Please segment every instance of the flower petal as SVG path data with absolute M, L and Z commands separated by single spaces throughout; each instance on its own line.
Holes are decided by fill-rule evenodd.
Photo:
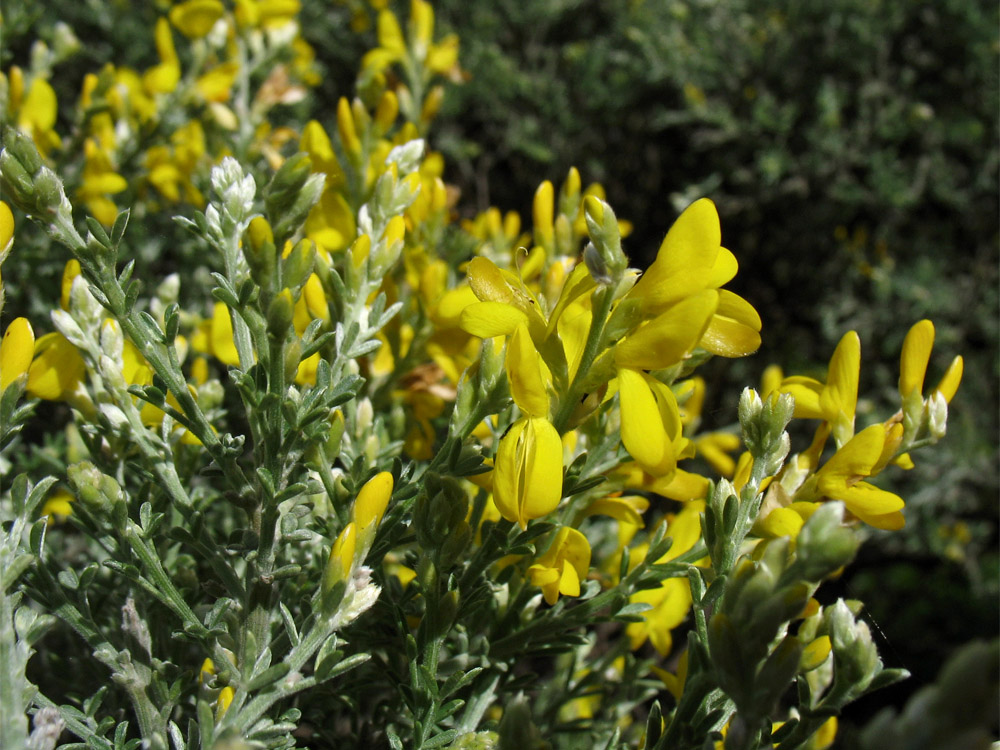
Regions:
M 717 210 L 710 200 L 704 198 L 695 202 L 685 210 L 670 229 L 659 249 L 656 260 L 639 280 L 630 294 L 641 299 L 646 309 L 661 310 L 685 297 L 708 287 L 720 249 L 721 231 Z M 718 278 L 725 276 L 724 272 L 713 275 Z
M 353 507 L 353 519 L 358 529 L 363 531 L 372 523 L 376 524 L 380 523 L 392 494 L 394 481 L 391 473 L 383 471 L 377 474 L 365 483 L 358 494 Z
M 794 411 L 794 417 L 802 419 L 823 419 L 824 415 L 820 403 L 820 395 L 824 387 L 821 382 L 812 378 L 797 376 L 786 378 L 781 382 L 780 389 L 781 393 L 792 395 L 795 400 Z
M 841 339 L 830 361 L 826 386 L 820 396 L 820 404 L 826 419 L 831 422 L 842 420 L 853 425 L 857 403 L 858 385 L 860 370 L 860 339 L 856 331 L 848 331 Z
M 695 346 L 704 333 L 718 304 L 718 293 L 714 290 L 704 290 L 679 302 L 626 336 L 615 348 L 615 356 L 618 366 L 639 369 L 661 369 L 680 362 Z
M 950 402 L 954 396 L 958 388 L 962 378 L 964 366 L 964 361 L 962 356 L 956 356 L 939 383 L 935 390 L 940 392 L 943 396 L 946 402 Z
M 657 476 L 663 476 L 676 469 L 676 459 L 673 453 L 671 441 L 666 432 L 655 397 L 644 375 L 633 369 L 619 369 L 618 384 L 621 409 L 621 436 L 623 444 L 633 458 L 648 472 Z
M 766 538 L 796 537 L 804 524 L 802 517 L 791 508 L 783 507 L 774 508 L 764 519 L 758 519 L 753 528 L 753 533 Z
M 904 399 L 915 391 L 921 394 L 927 367 L 933 346 L 935 333 L 933 323 L 926 319 L 920 321 L 911 327 L 905 338 L 902 349 L 900 365 L 899 392 Z
M 578 263 L 564 283 L 562 290 L 548 321 L 546 335 L 550 334 L 554 330 L 566 308 L 578 298 L 596 287 L 596 283 L 584 263 Z
M 500 269 L 490 260 L 484 257 L 475 257 L 468 263 L 467 272 L 470 285 L 479 300 L 486 302 L 511 303 L 513 299 L 513 292 Z
M 483 338 L 489 338 L 495 336 L 512 334 L 518 326 L 528 323 L 528 318 L 523 312 L 509 304 L 492 301 L 470 303 L 462 312 L 460 318 L 460 327 L 468 333 Z
M 78 350 L 61 333 L 53 332 L 38 339 L 35 343 L 35 357 L 28 370 L 28 382 L 25 391 L 31 396 L 47 400 L 58 400 L 74 390 L 83 377 L 86 370 L 86 365 Z
M 831 492 L 835 492 L 837 487 L 857 478 L 870 476 L 872 469 L 880 459 L 885 442 L 886 430 L 883 424 L 875 424 L 858 433 L 832 456 L 817 474 L 820 492 L 832 496 Z
M 239 356 L 235 345 L 232 321 L 228 305 L 218 300 L 214 305 L 211 326 L 211 344 L 214 355 L 223 363 L 230 366 L 239 366 Z
M 4 390 L 14 381 L 29 370 L 34 354 L 35 341 L 32 328 L 28 320 L 23 317 L 18 317 L 10 323 L 5 332 L 0 347 L 0 393 Z
M 525 528 L 528 520 L 546 515 L 558 506 L 562 493 L 562 444 L 556 429 L 544 418 L 524 417 L 514 423 L 500 441 L 497 452 L 493 477 L 494 501 L 502 516 Z
M 681 501 L 699 500 L 706 496 L 709 484 L 709 480 L 705 477 L 678 468 L 670 475 L 647 484 L 644 488 L 670 499 Z
M 761 338 L 758 331 L 740 321 L 718 314 L 711 316 L 709 324 L 698 345 L 710 353 L 723 357 L 734 358 L 745 356 L 759 350 L 761 343 Z
M 568 596 L 578 596 L 580 593 L 580 577 L 573 565 L 568 564 L 564 564 L 559 586 L 559 593 Z
M 505 362 L 512 397 L 523 413 L 534 417 L 546 417 L 549 411 L 549 395 L 542 375 L 541 358 L 531 339 L 526 323 L 519 323 L 508 344 Z
M 5 251 L 12 240 L 14 231 L 14 221 L 12 213 L 8 205 L 0 200 L 0 256 Z
M 898 496 L 892 493 L 865 482 L 858 482 L 838 492 L 835 498 L 843 501 L 848 510 L 860 517 L 866 517 L 887 515 L 900 510 L 904 507 L 904 501 Z

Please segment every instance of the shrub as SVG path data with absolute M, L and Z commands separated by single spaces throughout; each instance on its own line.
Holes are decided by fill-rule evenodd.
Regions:
M 3 747 L 165 748 L 335 746 L 445 747 L 578 746 L 676 748 L 826 747 L 845 705 L 906 675 L 883 665 L 855 600 L 819 604 L 814 594 L 853 560 L 866 528 L 902 527 L 902 498 L 867 481 L 942 438 L 963 367 L 957 356 L 934 387 L 924 383 L 935 335 L 930 320 L 915 323 L 903 341 L 895 412 L 864 425 L 857 418 L 861 365 L 858 333 L 844 334 L 822 379 L 769 371 L 760 389 L 741 392 L 738 426 L 705 430 L 705 383 L 695 372 L 711 355 L 736 358 L 759 348 L 761 321 L 751 302 L 725 287 L 738 271 L 710 199 L 694 200 L 670 229 L 645 275 L 629 267 L 619 222 L 602 189 L 571 169 L 558 190 L 546 180 L 533 193 L 531 228 L 493 208 L 459 222 L 441 154 L 429 148 L 446 77 L 457 77 L 458 38 L 435 32 L 432 6 L 415 0 L 405 21 L 386 8 L 374 18 L 378 44 L 362 56 L 356 98 L 341 97 L 327 119 L 309 119 L 315 50 L 301 37 L 297 2 L 188 0 L 122 15 L 122 28 L 157 49 L 155 62 L 134 53 L 82 77 L 79 95 L 58 94 L 55 72 L 77 47 L 69 27 L 52 27 L 53 43 L 32 45 L 30 67 L 8 66 L 2 81 L 5 125 L 0 180 L 0 243 L 19 316 L 6 324 L 0 357 L 0 458 L 18 473 L 3 483 L 0 547 L 0 728 Z M 678 463 L 697 457 L 712 467 L 715 481 Z M 793 453 L 792 418 L 813 433 Z M 36 21 L 21 7 L 4 18 L 17 29 Z M 58 246 L 72 257 L 54 273 Z

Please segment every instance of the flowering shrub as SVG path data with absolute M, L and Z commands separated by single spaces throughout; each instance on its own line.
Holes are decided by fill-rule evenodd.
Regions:
M 676 221 L 645 274 L 630 268 L 621 242 L 629 227 L 574 168 L 558 189 L 545 180 L 535 193 L 530 230 L 496 208 L 459 222 L 431 128 L 448 78 L 460 79 L 457 38 L 435 34 L 432 6 L 415 0 L 404 23 L 388 8 L 376 13 L 377 45 L 361 59 L 357 96 L 306 122 L 290 115 L 318 82 L 294 0 L 186 0 L 166 8 L 150 32 L 160 61 L 141 71 L 111 64 L 85 77 L 77 106 L 59 102 L 49 81 L 54 52 L 37 45 L 30 70 L 5 70 L 0 178 L 7 203 L 0 203 L 0 252 L 16 254 L 28 217 L 71 253 L 49 318 L 7 322 L 0 352 L 0 446 L 14 465 L 31 453 L 21 434 L 41 401 L 59 402 L 66 419 L 41 427 L 57 447 L 46 470 L 21 472 L 3 485 L 0 548 L 0 723 L 3 747 L 168 748 L 334 746 L 413 748 L 518 746 L 684 748 L 828 747 L 844 705 L 906 675 L 883 666 L 854 600 L 820 605 L 816 591 L 852 561 L 865 527 L 899 529 L 904 500 L 868 481 L 889 468 L 912 466 L 911 452 L 941 439 L 963 369 L 959 356 L 933 388 L 924 383 L 935 332 L 926 319 L 910 328 L 900 358 L 899 411 L 871 425 L 856 425 L 861 344 L 849 331 L 833 354 L 825 381 L 767 370 L 760 388 L 744 390 L 737 424 L 722 433 L 699 430 L 706 394 L 696 368 L 711 356 L 742 357 L 758 349 L 762 323 L 751 302 L 725 288 L 739 270 L 710 199 L 695 200 Z M 169 275 L 141 279 L 130 240 L 171 216 L 178 243 L 193 248 Z M 812 441 L 794 448 L 786 427 L 793 418 L 810 421 Z M 72 128 L 60 133 L 57 111 L 69 107 Z

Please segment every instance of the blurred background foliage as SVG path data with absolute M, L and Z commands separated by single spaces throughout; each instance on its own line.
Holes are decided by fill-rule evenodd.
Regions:
M 951 408 L 949 436 L 910 471 L 893 475 L 893 488 L 907 499 L 907 528 L 869 542 L 836 593 L 864 599 L 888 665 L 907 667 L 916 677 L 896 688 L 896 704 L 932 678 L 957 644 L 998 632 L 998 431 L 1000 364 L 998 341 L 998 110 L 998 5 L 986 0 L 829 0 L 821 4 L 781 0 L 498 0 L 489 3 L 436 0 L 438 24 L 461 37 L 462 85 L 450 86 L 431 141 L 448 158 L 447 180 L 461 190 L 456 210 L 469 217 L 493 204 L 529 220 L 531 196 L 541 180 L 561 181 L 571 165 L 580 168 L 585 183 L 601 181 L 616 212 L 635 226 L 625 248 L 637 266 L 650 262 L 667 228 L 686 205 L 705 194 L 719 205 L 725 241 L 742 263 L 732 288 L 755 304 L 764 321 L 764 349 L 748 360 L 718 363 L 708 387 L 733 408 L 705 416 L 719 424 L 733 423 L 738 388 L 757 381 L 766 364 L 779 361 L 790 373 L 819 375 L 843 331 L 856 328 L 863 342 L 862 409 L 885 415 L 896 385 L 901 341 L 912 322 L 930 317 L 938 330 L 930 381 L 957 352 L 966 357 L 965 378 Z M 35 38 L 58 46 L 57 19 L 68 23 L 82 43 L 59 62 L 51 79 L 61 102 L 77 102 L 83 75 L 108 61 L 141 68 L 156 62 L 155 49 L 139 44 L 170 3 L 91 0 L 61 4 L 58 18 L 46 4 L 0 0 L 4 21 L 0 67 L 28 63 Z M 303 34 L 316 51 L 321 78 L 310 99 L 288 112 L 290 122 L 305 114 L 331 124 L 338 96 L 353 93 L 360 56 L 375 44 L 373 4 L 359 0 L 302 3 Z M 9 313 L 41 318 L 57 297 L 64 256 L 26 223 L 5 269 Z M 195 259 L 196 245 L 169 222 L 131 222 L 128 237 L 141 269 L 155 279 Z M 68 107 L 60 111 L 59 133 L 73 134 Z

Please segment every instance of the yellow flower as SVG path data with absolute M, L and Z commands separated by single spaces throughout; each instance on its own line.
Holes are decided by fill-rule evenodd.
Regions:
M 628 297 L 639 301 L 646 317 L 658 315 L 686 298 L 708 290 L 717 290 L 735 276 L 739 266 L 732 253 L 721 245 L 721 229 L 717 211 L 713 202 L 704 197 L 690 205 L 681 215 L 668 232 L 652 265 L 630 291 Z M 707 351 L 727 357 L 743 356 L 759 348 L 761 322 L 754 308 L 740 296 L 721 289 L 706 328 L 701 329 L 700 344 Z
M 224 13 L 224 8 L 220 0 L 188 0 L 172 7 L 169 14 L 170 20 L 185 36 L 192 39 L 206 36 Z
M 27 318 L 19 317 L 12 321 L 4 333 L 0 348 L 0 393 L 6 390 L 10 384 L 15 382 L 23 375 L 28 372 L 33 359 L 35 342 L 32 328 Z
M 86 369 L 85 363 L 78 351 L 61 333 L 53 332 L 40 337 L 35 343 L 34 358 L 28 370 L 28 379 L 26 391 L 29 396 L 47 400 L 66 400 L 82 382 Z
M 77 199 L 85 202 L 90 213 L 106 227 L 110 227 L 115 221 L 118 211 L 114 202 L 106 196 L 119 193 L 127 189 L 129 183 L 115 171 L 108 153 L 104 151 L 94 139 L 88 138 L 84 144 L 85 159 L 81 184 L 76 193 Z
M 218 301 L 214 303 L 210 331 L 211 350 L 217 358 L 225 364 L 231 366 L 239 366 L 239 357 L 235 343 L 232 323 L 231 312 L 225 303 Z
M 301 8 L 300 0 L 236 0 L 235 7 L 236 19 L 240 26 L 259 26 L 266 29 L 281 28 L 294 20 Z
M 173 41 L 172 35 L 168 21 L 161 17 L 157 22 L 154 32 L 154 40 L 161 62 L 144 73 L 142 77 L 142 85 L 150 95 L 170 93 L 176 88 L 181 76 L 180 64 Z
M 352 521 L 346 525 L 333 544 L 324 574 L 322 585 L 322 591 L 325 595 L 330 592 L 336 584 L 349 578 L 352 572 L 357 546 L 357 525 Z
M 345 249 L 356 239 L 357 229 L 353 211 L 342 193 L 328 187 L 323 192 L 320 199 L 311 210 L 306 220 L 305 227 L 306 237 L 314 241 L 319 252 L 327 260 L 331 254 Z
M 14 219 L 11 211 L 8 205 L 4 202 L 0 200 L 0 263 L 12 244 L 14 231 Z
M 220 721 L 227 711 L 235 695 L 233 688 L 229 686 L 225 686 L 220 692 L 216 704 L 216 721 Z
M 659 588 L 640 591 L 630 597 L 630 602 L 650 604 L 652 608 L 642 613 L 643 621 L 627 625 L 626 631 L 632 650 L 637 649 L 648 639 L 661 655 L 667 655 L 672 649 L 672 631 L 685 620 L 692 602 L 690 588 L 686 578 L 667 578 Z M 704 508 L 703 501 L 694 501 L 685 506 L 677 515 L 667 518 L 667 536 L 674 540 L 667 553 L 655 562 L 663 563 L 676 558 L 693 548 L 701 536 L 700 515 Z M 641 547 L 634 550 L 630 560 L 633 567 L 641 561 L 646 551 Z
M 47 156 L 53 148 L 58 148 L 61 142 L 54 129 L 57 116 L 58 104 L 55 92 L 50 84 L 42 78 L 35 75 L 32 79 L 26 95 L 20 105 L 17 115 L 18 128 L 31 137 L 42 156 Z
M 564 526 L 558 531 L 554 540 L 548 550 L 527 571 L 532 584 L 541 588 L 547 604 L 554 605 L 561 594 L 567 596 L 578 596 L 580 592 L 580 581 L 586 577 L 590 567 L 591 551 L 588 540 L 582 533 L 570 527 Z
M 47 517 L 47 525 L 51 525 L 65 520 L 72 512 L 72 504 L 76 499 L 74 495 L 65 489 L 58 489 L 48 498 L 47 498 L 40 511 L 40 517 Z
M 618 384 L 621 412 L 621 439 L 629 453 L 646 472 L 656 477 L 666 477 L 675 470 L 678 458 L 690 452 L 690 441 L 683 437 L 680 417 L 675 397 L 669 387 L 640 370 L 619 369 Z
M 525 324 L 519 323 L 509 341 L 505 360 L 505 364 L 511 391 L 511 395 L 523 414 L 535 417 L 549 417 L 549 398 L 546 383 L 546 378 L 543 372 L 546 368 L 531 339 Z
M 436 44 L 432 43 L 434 17 L 432 5 L 424 0 L 412 0 L 410 22 L 411 33 L 409 47 L 396 17 L 390 10 L 384 9 L 379 12 L 376 24 L 377 37 L 379 46 L 369 51 L 362 59 L 362 68 L 368 76 L 377 74 L 393 63 L 412 55 L 415 62 L 423 64 L 432 73 L 447 73 L 457 65 L 458 47 L 458 36 L 449 35 Z
M 901 355 L 899 387 L 899 392 L 905 404 L 909 398 L 922 397 L 924 379 L 934 341 L 935 331 L 933 324 L 930 320 L 922 320 L 912 327 L 905 338 Z M 963 372 L 963 358 L 957 355 L 934 391 L 941 393 L 946 402 L 950 402 L 958 388 Z
M 195 84 L 197 91 L 206 102 L 215 103 L 225 102 L 229 100 L 232 86 L 239 71 L 239 65 L 235 62 L 224 62 L 212 68 L 198 78 Z
M 583 515 L 587 517 L 594 515 L 605 515 L 613 518 L 622 523 L 628 524 L 638 529 L 645 526 L 641 514 L 649 508 L 649 500 L 645 497 L 636 495 L 628 496 L 620 496 L 616 494 L 597 499 L 588 505 Z
M 773 507 L 769 510 L 762 508 L 760 516 L 755 522 L 751 532 L 756 536 L 767 539 L 786 537 L 795 539 L 806 521 L 818 507 L 818 503 L 802 501 L 791 502 L 788 506 Z
M 551 182 L 547 180 L 541 183 L 537 189 L 533 201 L 533 217 L 534 239 L 536 245 L 545 249 L 551 253 L 554 249 L 554 188 Z
M 494 500 L 503 517 L 526 528 L 528 520 L 545 516 L 557 507 L 562 495 L 562 445 L 558 432 L 546 418 L 526 416 L 516 421 L 500 441 L 497 451 L 493 478 Z
M 703 290 L 682 299 L 648 321 L 643 323 L 621 340 L 615 347 L 615 360 L 618 367 L 628 367 L 636 369 L 663 369 L 682 361 L 699 342 L 710 323 L 719 303 L 719 293 L 714 290 Z
M 205 658 L 199 670 L 198 677 L 199 686 L 201 685 L 216 674 L 214 666 L 214 663 L 211 658 Z
M 761 377 L 761 386 L 760 395 L 762 399 L 765 399 L 773 393 L 779 390 L 784 377 L 781 367 L 773 363 L 765 369 Z
M 877 473 L 880 464 L 884 466 L 887 431 L 883 424 L 875 424 L 861 431 L 836 452 L 814 475 L 809 478 L 796 494 L 796 500 L 815 501 L 824 497 L 843 501 L 848 510 L 862 521 L 877 528 L 894 530 L 902 527 L 905 523 L 901 512 L 905 502 L 898 496 L 861 480 Z
M 655 314 L 701 290 L 718 288 L 733 278 L 738 270 L 738 264 L 731 252 L 721 246 L 721 229 L 717 211 L 712 201 L 703 198 L 690 205 L 680 216 L 668 232 L 653 263 L 632 289 L 629 296 L 640 300 L 644 308 Z
M 171 134 L 171 146 L 160 145 L 150 148 L 146 153 L 145 159 L 149 182 L 170 202 L 177 202 L 183 199 L 199 207 L 204 205 L 204 197 L 192 182 L 192 178 L 206 151 L 204 131 L 199 120 L 192 120 Z
M 672 648 L 672 631 L 684 622 L 692 603 L 692 598 L 687 578 L 669 578 L 658 588 L 640 591 L 630 597 L 630 602 L 648 604 L 652 608 L 642 613 L 643 621 L 639 623 L 630 623 L 625 630 L 632 649 L 637 649 L 648 639 L 660 655 L 668 655 Z
M 830 361 L 826 384 L 809 377 L 794 376 L 783 379 L 780 390 L 793 396 L 795 400 L 794 417 L 825 420 L 831 425 L 834 437 L 839 446 L 845 444 L 854 433 L 854 426 L 860 368 L 860 339 L 855 331 L 849 331 L 841 339 Z
M 394 482 L 392 474 L 388 472 L 380 472 L 366 482 L 358 494 L 352 509 L 352 520 L 357 532 L 359 547 L 358 557 L 363 559 L 374 540 L 375 533 L 388 505 L 393 489 Z
M 680 701 L 683 692 L 688 670 L 688 652 L 686 649 L 678 659 L 676 673 L 671 673 L 659 667 L 652 666 L 651 669 L 663 682 L 668 691 L 672 694 L 677 701 Z

